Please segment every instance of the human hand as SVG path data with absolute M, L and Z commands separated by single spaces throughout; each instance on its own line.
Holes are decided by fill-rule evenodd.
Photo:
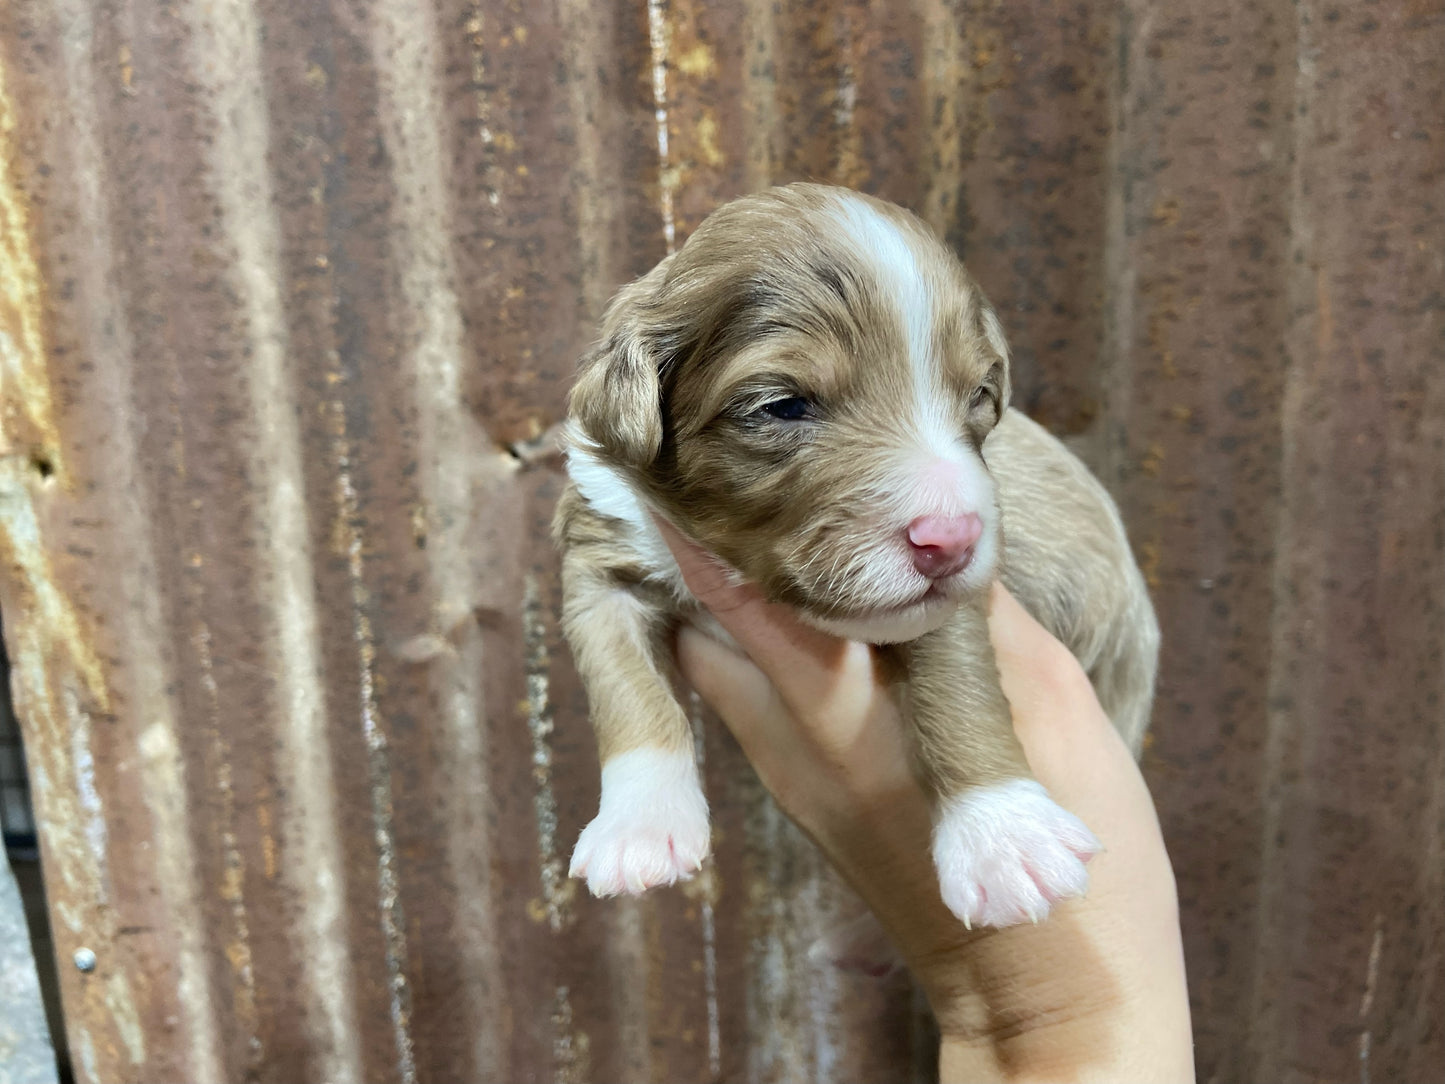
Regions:
M 766 602 L 753 585 L 736 585 L 716 561 L 665 524 L 659 523 L 693 593 L 746 652 L 745 656 L 689 626 L 678 633 L 678 660 L 684 676 L 727 724 L 779 805 L 807 832 L 876 914 L 920 983 L 939 1020 L 941 1080 L 1192 1081 L 1190 1023 L 1173 876 L 1150 798 L 1136 764 L 1104 713 L 1076 659 L 999 586 L 991 599 L 990 633 L 1016 730 L 1034 773 L 1058 802 L 1085 820 L 1107 849 L 1091 862 L 1089 895 L 1060 903 L 1041 925 L 967 931 L 943 904 L 931 860 L 929 803 L 909 767 L 907 736 L 876 650 L 813 630 L 785 608 Z

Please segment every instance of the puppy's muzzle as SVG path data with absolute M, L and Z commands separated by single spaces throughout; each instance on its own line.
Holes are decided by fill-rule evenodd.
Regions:
M 912 521 L 907 530 L 907 535 L 912 563 L 917 571 L 932 580 L 940 580 L 964 571 L 972 560 L 975 546 L 983 532 L 983 522 L 977 514 L 968 513 L 960 516 L 922 516 Z

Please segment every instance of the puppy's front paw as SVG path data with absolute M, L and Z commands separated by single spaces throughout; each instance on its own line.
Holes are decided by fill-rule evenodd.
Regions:
M 643 893 L 646 889 L 689 879 L 700 867 L 711 847 L 707 805 L 691 755 L 644 749 L 620 754 L 609 760 L 602 770 L 602 798 L 598 816 L 582 831 L 573 855 L 569 875 L 585 879 L 590 891 L 597 896 Z
M 947 801 L 934 831 L 933 853 L 945 904 L 968 926 L 1006 926 L 1045 917 L 1055 901 L 1083 894 L 1087 886 L 1086 862 L 1102 849 L 1097 839 L 1079 819 L 1053 802 L 1040 784 L 1028 778 L 976 788 Z

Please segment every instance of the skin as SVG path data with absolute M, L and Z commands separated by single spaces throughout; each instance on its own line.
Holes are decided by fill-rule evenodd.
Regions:
M 1154 1082 L 1193 1081 L 1192 1043 L 1175 885 L 1153 804 L 1133 757 L 1100 707 L 1088 679 L 1072 656 L 1000 586 L 993 587 L 988 628 L 1018 737 L 1037 777 L 1064 806 L 1080 815 L 1102 840 L 1106 851 L 1091 862 L 1088 897 L 1062 902 L 1041 925 L 966 931 L 942 903 L 929 854 L 930 818 L 927 799 L 910 768 L 906 734 L 872 648 L 819 633 L 748 585 L 736 586 L 711 556 L 659 523 L 693 593 L 744 649 L 746 656 L 687 626 L 678 635 L 680 670 L 731 730 L 780 807 L 806 831 L 877 915 L 923 989 L 940 1024 L 940 1080 Z

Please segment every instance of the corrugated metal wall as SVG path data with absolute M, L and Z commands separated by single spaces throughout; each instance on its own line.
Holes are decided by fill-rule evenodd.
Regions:
M 800 176 L 848 183 L 916 208 L 958 246 L 1003 313 L 1017 352 L 1019 403 L 1080 443 L 1120 498 L 1165 623 L 1163 678 L 1148 768 L 1180 874 L 1202 1080 L 1438 1079 L 1445 1056 L 1445 24 L 1439 0 L 1291 0 L 788 2 L 29 0 L 0 8 L 0 491 L 4 629 L 34 785 L 73 1056 L 82 1081 L 359 1080 L 908 1080 L 929 1074 L 929 1037 L 913 993 L 813 970 L 801 954 L 846 896 L 766 799 L 728 738 L 702 730 L 719 857 L 699 884 L 632 903 L 594 903 L 563 879 L 568 849 L 596 803 L 595 762 L 579 689 L 557 631 L 555 561 L 545 538 L 558 464 L 534 443 L 560 415 L 571 369 L 607 296 L 729 195 Z M 88 974 L 69 963 L 82 946 L 99 961 Z

